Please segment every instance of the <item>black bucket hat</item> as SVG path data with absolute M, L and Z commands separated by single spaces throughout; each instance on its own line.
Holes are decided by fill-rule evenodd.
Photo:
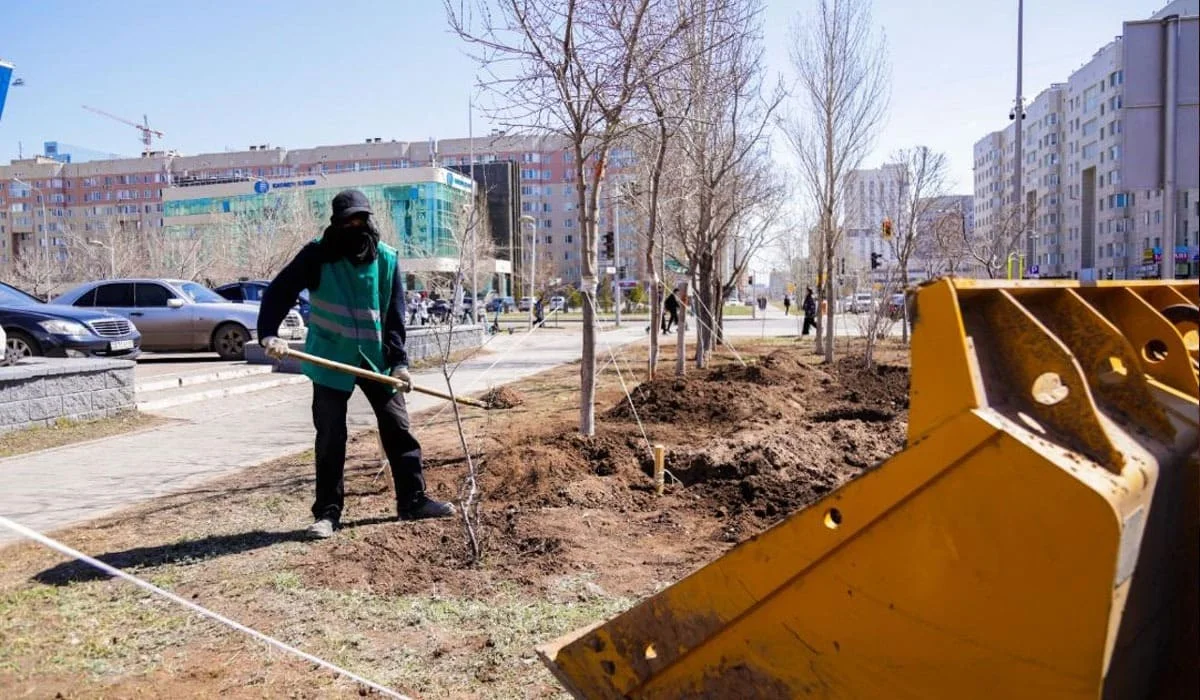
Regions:
M 360 190 L 343 190 L 332 199 L 332 215 L 330 220 L 334 223 L 339 223 L 356 214 L 364 213 L 368 215 L 373 214 L 368 198 Z

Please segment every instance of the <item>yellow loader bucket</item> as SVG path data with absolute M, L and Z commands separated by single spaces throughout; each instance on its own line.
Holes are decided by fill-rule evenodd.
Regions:
M 1197 283 L 1099 283 L 939 280 L 918 289 L 915 300 L 909 433 L 906 450 L 632 609 L 538 650 L 567 689 L 580 698 L 1200 698 L 1200 484 L 1198 480 Z

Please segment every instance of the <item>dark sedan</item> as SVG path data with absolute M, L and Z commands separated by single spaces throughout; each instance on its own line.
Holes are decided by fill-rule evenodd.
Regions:
M 243 303 L 261 303 L 262 295 L 270 284 L 266 281 L 256 280 L 243 280 L 214 288 L 214 291 L 229 301 Z M 307 290 L 303 290 L 296 302 L 295 306 L 305 323 L 309 323 L 310 307 L 309 294 Z
M 38 356 L 61 357 L 99 357 L 123 359 L 134 359 L 140 355 L 141 334 L 128 319 L 102 312 L 62 305 L 48 304 L 14 287 L 0 282 L 0 324 L 6 332 L 5 362 L 10 364 L 24 357 Z

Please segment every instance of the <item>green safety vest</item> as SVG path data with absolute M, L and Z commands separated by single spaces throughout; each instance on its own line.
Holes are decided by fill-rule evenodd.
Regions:
M 355 266 L 343 259 L 322 265 L 319 288 L 310 292 L 310 318 L 305 347 L 306 352 L 334 361 L 359 367 L 365 363 L 373 371 L 386 373 L 383 337 L 383 321 L 390 303 L 397 262 L 397 250 L 380 242 L 374 264 Z M 345 391 L 354 390 L 355 377 L 346 373 L 304 362 L 302 371 L 315 383 Z

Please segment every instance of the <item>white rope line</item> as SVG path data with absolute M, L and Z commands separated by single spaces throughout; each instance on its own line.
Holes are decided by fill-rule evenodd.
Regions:
M 597 334 L 597 336 L 603 343 L 610 356 L 614 368 L 616 372 L 622 388 L 628 401 L 633 415 L 645 442 L 648 453 L 653 457 L 653 448 L 647 434 L 644 426 L 637 411 L 636 406 L 620 368 L 619 363 L 610 343 L 604 338 L 603 334 Z M 595 299 L 590 300 L 594 314 L 598 312 L 595 305 Z
M 321 658 L 302 651 L 274 638 L 210 610 L 130 574 L 80 552 L 0 515 L 0 525 L 18 534 L 74 559 L 81 561 L 102 571 L 183 606 L 202 616 L 206 617 L 285 652 L 301 658 L 397 700 L 415 700 L 410 697 L 368 680 Z
M 747 364 L 730 341 L 727 333 L 722 334 L 722 344 L 726 346 L 730 349 L 737 360 L 744 368 Z M 712 318 L 716 320 L 716 314 L 703 301 L 698 293 L 695 297 L 698 304 L 702 305 Z M 698 314 L 693 314 L 698 324 L 702 325 L 706 328 L 715 336 L 717 335 L 715 327 L 703 322 L 700 318 Z M 764 323 L 766 317 L 764 312 Z

